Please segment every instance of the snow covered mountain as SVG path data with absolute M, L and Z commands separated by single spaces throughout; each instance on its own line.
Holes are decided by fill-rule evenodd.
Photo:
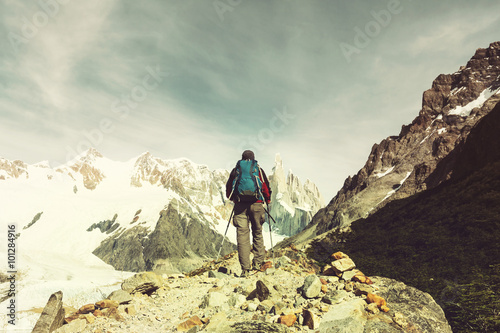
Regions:
M 25 310 L 43 302 L 55 288 L 68 290 L 68 304 L 85 302 L 80 297 L 92 297 L 89 288 L 98 294 L 106 292 L 107 288 L 131 271 L 154 270 L 160 273 L 170 273 L 186 271 L 198 266 L 204 260 L 216 257 L 234 204 L 225 198 L 225 184 L 229 175 L 229 170 L 209 170 L 206 166 L 196 164 L 186 159 L 162 160 L 147 152 L 126 162 L 112 161 L 92 148 L 63 165 L 53 168 L 46 162 L 29 165 L 21 161 L 10 161 L 0 157 L 0 194 L 2 208 L 0 218 L 4 226 L 8 224 L 16 226 L 18 254 L 17 261 L 19 298 Z M 310 216 L 320 207 L 307 204 L 307 199 L 303 198 L 298 201 L 287 201 L 287 209 L 276 209 L 284 199 L 277 199 L 274 208 L 275 218 L 287 225 L 287 217 L 279 215 L 281 210 L 293 219 L 288 210 L 306 210 Z M 230 226 L 221 255 L 235 250 L 236 230 Z M 277 198 L 287 197 L 286 191 L 289 185 L 282 186 L 283 177 L 274 177 L 273 186 Z M 315 186 L 306 181 L 305 189 L 315 189 L 305 195 L 320 195 Z M 273 241 L 278 242 L 284 238 L 280 229 L 272 232 Z M 269 227 L 264 227 L 265 248 L 270 248 Z M 5 247 L 0 252 L 6 258 Z M 7 272 L 6 267 L 2 266 L 0 271 Z M 5 300 L 5 295 L 0 295 L 0 301 Z M 6 287 L 2 285 L 0 289 L 4 293 Z

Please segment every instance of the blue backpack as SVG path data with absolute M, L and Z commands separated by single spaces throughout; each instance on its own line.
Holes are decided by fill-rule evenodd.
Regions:
M 235 169 L 236 169 L 236 176 L 233 182 L 233 191 L 238 201 L 247 202 L 254 202 L 258 200 L 264 200 L 263 196 L 261 192 L 262 182 L 259 176 L 260 170 L 257 160 L 241 160 L 237 162 Z

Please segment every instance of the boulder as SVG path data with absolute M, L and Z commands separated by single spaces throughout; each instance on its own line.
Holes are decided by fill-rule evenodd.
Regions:
M 363 327 L 367 320 L 365 313 L 366 302 L 360 298 L 354 298 L 330 306 L 329 311 L 323 315 L 319 328 L 319 332 L 363 332 Z
M 339 272 L 343 272 L 354 269 L 356 267 L 354 262 L 350 258 L 346 257 L 348 258 L 344 258 L 333 261 L 331 264 L 333 267 L 335 269 Z
M 162 286 L 163 282 L 162 278 L 153 272 L 142 272 L 144 273 L 139 273 L 127 279 L 122 283 L 121 288 L 125 291 L 131 294 L 136 293 L 140 293 L 150 295 Z
M 397 318 L 399 319 L 404 317 L 404 321 L 408 327 L 414 327 L 416 331 L 420 331 L 428 333 L 451 333 L 452 331 L 441 308 L 434 300 L 431 295 L 392 279 L 380 277 L 373 277 L 373 282 L 378 288 L 378 294 L 386 300 L 391 309 L 391 313 L 400 313 Z
M 54 331 L 54 333 L 78 333 L 82 332 L 85 328 L 88 322 L 84 319 L 77 319 L 66 325 L 65 325 Z M 50 332 L 52 331 L 48 331 L 46 332 Z
M 42 333 L 51 332 L 57 329 L 62 326 L 64 322 L 65 312 L 63 308 L 62 298 L 63 296 L 62 291 L 58 291 L 50 296 L 48 301 L 40 317 L 36 323 L 32 332 L 33 333 Z
M 322 284 L 320 280 L 316 275 L 312 274 L 312 275 L 307 276 L 304 281 L 304 283 L 302 287 L 302 295 L 306 298 L 315 298 L 319 296 L 321 291 Z
M 131 302 L 132 300 L 131 294 L 127 292 L 124 290 L 120 289 L 112 292 L 107 298 L 107 299 L 118 302 L 120 304 L 127 304 Z
M 227 303 L 228 301 L 227 296 L 222 293 L 213 291 L 215 292 L 210 292 L 205 295 L 202 302 L 200 306 L 200 308 L 219 307 Z

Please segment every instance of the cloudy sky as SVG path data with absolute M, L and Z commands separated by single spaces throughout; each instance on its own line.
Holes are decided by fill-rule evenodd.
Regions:
M 111 159 L 125 161 L 147 151 L 160 158 L 186 157 L 211 169 L 232 167 L 245 148 L 253 149 L 262 167 L 270 174 L 276 152 L 280 153 L 286 169 L 291 169 L 304 181 L 307 177 L 316 183 L 329 202 L 349 175 L 355 174 L 363 165 L 373 144 L 399 132 L 402 125 L 410 123 L 420 110 L 422 93 L 439 73 L 452 73 L 467 62 L 477 49 L 500 39 L 500 1 L 430 0 L 330 0 L 197 0 L 118 1 L 108 0 L 51 0 L 29 1 L 4 0 L 0 6 L 0 156 L 12 160 L 19 159 L 32 164 L 46 159 L 55 167 L 92 146 Z

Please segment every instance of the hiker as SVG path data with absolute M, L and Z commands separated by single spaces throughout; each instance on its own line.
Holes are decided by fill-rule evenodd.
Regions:
M 242 276 L 247 277 L 251 270 L 258 270 L 263 263 L 265 256 L 265 250 L 262 231 L 262 225 L 265 219 L 264 201 L 269 207 L 271 200 L 271 191 L 268 179 L 264 171 L 259 167 L 254 154 L 251 150 L 245 150 L 242 155 L 242 159 L 237 162 L 236 166 L 231 172 L 228 180 L 226 184 L 226 196 L 235 203 L 233 223 L 237 230 L 237 243 L 239 260 L 242 270 Z M 250 226 L 252 230 L 253 246 L 250 246 Z M 250 251 L 254 254 L 253 263 L 250 262 Z

